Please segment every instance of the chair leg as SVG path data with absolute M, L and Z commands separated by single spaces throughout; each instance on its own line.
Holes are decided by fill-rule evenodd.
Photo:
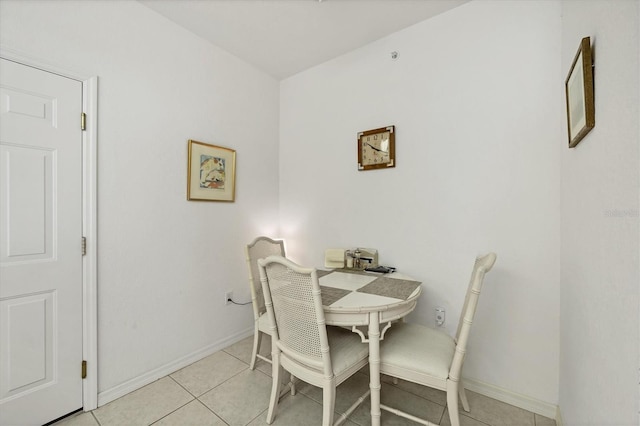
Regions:
M 256 323 L 254 331 L 254 337 L 252 353 L 250 364 L 250 370 L 254 370 L 257 358 L 257 355 L 260 348 L 262 335 L 258 328 L 257 323 Z
M 459 414 L 458 401 L 458 383 L 456 382 L 448 381 L 447 386 L 447 403 L 451 426 L 460 426 Z
M 462 406 L 465 411 L 468 412 L 470 411 L 470 408 L 466 394 L 466 393 L 463 380 L 460 380 L 458 392 L 459 392 L 459 396 L 462 403 Z
M 296 395 L 296 391 L 295 384 L 294 382 L 295 378 L 293 374 L 290 375 L 290 380 L 291 396 L 295 396 Z
M 323 388 L 323 415 L 322 426 L 332 426 L 333 424 L 336 393 L 336 387 L 332 385 Z
M 279 358 L 279 354 L 272 354 L 272 388 L 269 407 L 267 417 L 267 423 L 270 424 L 273 422 L 277 409 L 280 394 L 281 384 L 280 373 L 282 369 L 280 366 Z

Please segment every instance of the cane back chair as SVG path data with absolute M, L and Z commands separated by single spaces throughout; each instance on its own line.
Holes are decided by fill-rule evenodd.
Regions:
M 263 294 L 257 261 L 262 258 L 272 255 L 277 255 L 285 257 L 284 241 L 280 240 L 274 240 L 265 236 L 259 236 L 246 246 L 245 254 L 249 273 L 249 281 L 254 317 L 254 335 L 253 346 L 250 364 L 250 368 L 252 371 L 255 367 L 257 359 L 261 359 L 271 364 L 270 359 L 260 354 L 260 348 L 263 334 L 270 334 L 268 318 L 266 312 Z
M 437 389 L 446 391 L 448 410 L 452 426 L 459 426 L 458 395 L 466 412 L 470 410 L 461 375 L 469 335 L 485 274 L 490 271 L 496 260 L 494 252 L 476 259 L 460 317 L 455 338 L 442 331 L 412 323 L 398 323 L 391 328 L 381 343 L 380 356 L 380 370 L 382 374 Z M 434 425 L 433 423 L 397 409 L 380 404 L 382 409 L 425 425 Z
M 336 391 L 337 386 L 356 373 L 368 363 L 368 345 L 363 344 L 359 336 L 343 328 L 326 326 L 320 288 L 316 269 L 304 268 L 280 256 L 272 256 L 258 261 L 267 312 L 270 322 L 272 341 L 272 388 L 267 419 L 268 424 L 272 423 L 276 414 L 281 385 L 280 374 L 282 368 L 298 379 L 323 389 L 323 426 L 333 425 Z M 344 414 L 337 420 L 337 425 L 346 419 Z M 353 408 L 361 401 L 357 401 Z

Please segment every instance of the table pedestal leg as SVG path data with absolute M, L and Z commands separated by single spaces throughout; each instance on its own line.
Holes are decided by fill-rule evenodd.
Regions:
M 378 312 L 370 312 L 369 317 L 368 335 L 369 341 L 369 354 L 370 376 L 370 387 L 371 393 L 370 397 L 371 403 L 371 426 L 379 426 L 381 413 L 380 408 L 380 391 L 381 387 L 380 380 L 380 332 Z

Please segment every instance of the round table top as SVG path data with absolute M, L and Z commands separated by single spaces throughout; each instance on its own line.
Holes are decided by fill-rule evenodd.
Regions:
M 380 322 L 385 322 L 403 317 L 413 310 L 421 293 L 421 283 L 399 273 L 385 274 L 354 272 L 333 271 L 329 273 L 323 273 L 319 279 L 323 298 L 323 302 L 327 324 L 336 325 L 363 325 L 368 323 L 368 313 L 375 312 L 380 312 Z

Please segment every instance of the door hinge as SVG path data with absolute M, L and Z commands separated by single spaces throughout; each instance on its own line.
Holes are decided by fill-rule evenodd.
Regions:
M 81 113 L 81 130 L 86 130 L 86 115 L 83 111 L 83 113 Z
M 87 242 L 86 237 L 82 237 L 82 256 L 85 256 L 87 252 Z
M 81 378 L 84 379 L 87 377 L 87 361 L 85 360 L 82 361 L 81 374 Z

